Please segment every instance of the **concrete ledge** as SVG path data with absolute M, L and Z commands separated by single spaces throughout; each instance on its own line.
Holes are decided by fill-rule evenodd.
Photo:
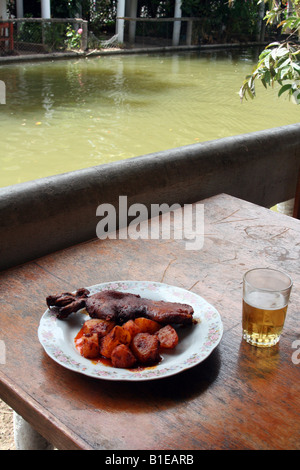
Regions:
M 0 189 L 0 269 L 4 269 L 36 258 L 46 254 L 96 237 L 96 225 L 99 220 L 96 216 L 96 210 L 99 204 L 111 203 L 118 209 L 118 199 L 121 194 L 127 196 L 129 206 L 135 202 L 144 204 L 149 208 L 153 203 L 181 204 L 194 202 L 219 193 L 226 193 L 266 207 L 294 197 L 300 163 L 300 123 L 287 126 L 186 146 L 122 161 L 41 179 Z
M 266 46 L 268 43 L 254 42 L 249 42 L 247 43 L 209 44 L 189 46 L 184 45 L 174 46 L 138 46 L 134 46 L 127 48 L 106 49 L 89 51 L 71 51 L 47 53 L 31 54 L 27 54 L 16 56 L 0 56 L 0 65 L 28 62 L 62 60 L 82 58 L 89 58 L 101 56 L 114 55 L 144 54 L 157 53 L 188 52 L 196 51 L 203 52 L 214 50 L 226 50 L 246 48 L 260 46 Z

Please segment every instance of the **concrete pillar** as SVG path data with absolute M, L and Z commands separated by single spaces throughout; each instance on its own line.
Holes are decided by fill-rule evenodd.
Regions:
M 54 446 L 50 443 L 42 436 L 30 426 L 30 424 L 26 421 L 19 415 L 15 412 L 13 413 L 14 431 L 14 438 L 16 450 L 54 450 Z
M 24 16 L 24 11 L 23 0 L 16 0 L 16 14 L 17 18 L 23 18 Z
M 0 80 L 0 105 L 5 105 L 6 103 L 6 86 L 4 81 Z
M 24 18 L 24 5 L 23 0 L 16 0 L 16 17 L 19 18 Z M 21 23 L 19 21 L 17 24 L 17 30 L 19 34 L 19 32 L 21 27 Z
M 182 21 L 174 21 L 173 32 L 173 38 L 172 45 L 175 46 L 179 45 L 180 36 L 181 22 Z M 182 14 L 181 5 L 182 5 L 182 1 L 180 0 L 175 0 L 175 6 L 174 17 L 177 18 L 181 18 Z
M 118 36 L 118 41 L 121 45 L 124 41 L 124 20 L 120 19 L 117 20 L 116 29 L 116 33 Z M 117 7 L 117 17 L 124 17 L 125 15 L 125 0 L 118 0 Z
M 130 21 L 129 26 L 129 41 L 131 44 L 135 43 L 136 27 L 136 21 Z M 129 16 L 132 18 L 136 18 L 137 14 L 137 0 L 131 0 L 130 5 L 130 11 Z
M 6 0 L 0 0 L 0 18 L 3 19 L 7 19 L 8 15 L 7 17 L 7 5 Z
M 41 17 L 44 18 L 51 18 L 51 7 L 50 0 L 41 0 Z
M 293 211 L 295 202 L 295 198 L 290 200 L 279 203 L 276 205 L 277 211 L 281 213 L 292 217 L 293 215 Z

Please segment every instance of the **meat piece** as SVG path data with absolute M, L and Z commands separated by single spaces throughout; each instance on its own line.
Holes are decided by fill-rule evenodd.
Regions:
M 192 323 L 194 311 L 192 307 L 186 304 L 175 303 L 173 302 L 158 301 L 142 298 L 138 295 L 116 291 L 112 291 L 106 290 L 93 295 L 85 299 L 86 309 L 91 318 L 98 318 L 110 321 L 115 321 L 120 324 L 124 323 L 129 320 L 139 317 L 143 317 L 148 318 L 162 324 L 176 323 L 181 324 L 187 324 Z
M 85 300 L 88 296 L 90 292 L 84 288 L 76 290 L 75 294 L 67 292 L 59 294 L 47 296 L 46 301 L 47 305 L 50 309 L 55 311 L 58 319 L 64 319 L 68 317 L 71 313 L 79 310 L 85 306 Z
M 194 310 L 190 305 L 172 302 L 158 301 L 142 298 L 139 295 L 111 290 L 106 290 L 89 296 L 89 291 L 83 288 L 78 290 L 75 294 L 67 293 L 47 297 L 47 303 L 48 307 L 55 311 L 58 319 L 64 319 L 73 312 L 85 307 L 88 314 L 94 319 L 101 319 L 109 321 L 113 321 L 121 325 L 131 319 L 142 317 L 152 320 L 164 325 L 172 323 L 181 324 L 188 324 L 192 323 Z
M 131 348 L 134 355 L 137 359 L 140 364 L 144 365 L 154 365 L 160 361 L 160 357 L 159 352 L 160 344 L 157 336 L 146 333 L 138 333 L 133 339 L 131 344 Z
M 175 303 L 171 302 L 146 300 L 146 317 L 151 319 L 159 323 L 164 324 L 168 324 L 172 323 L 179 324 L 188 324 L 192 323 L 194 311 L 192 307 L 186 304 Z
M 137 362 L 135 357 L 132 352 L 128 346 L 124 344 L 120 344 L 114 348 L 111 355 L 111 359 L 113 367 L 122 368 L 131 368 L 135 366 L 136 362 Z
M 165 325 L 167 326 L 162 327 L 159 331 L 155 333 L 159 340 L 161 348 L 172 349 L 178 344 L 178 335 L 175 329 L 170 325 Z
M 95 294 L 89 297 L 86 301 L 86 309 L 91 318 L 101 318 L 110 321 L 116 321 L 121 324 L 131 319 L 133 319 L 137 316 L 142 316 L 138 313 L 142 313 L 136 303 L 136 301 L 141 297 L 133 294 L 107 290 Z

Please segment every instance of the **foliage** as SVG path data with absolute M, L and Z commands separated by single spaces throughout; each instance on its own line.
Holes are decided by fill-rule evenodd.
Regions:
M 254 99 L 255 93 L 255 80 L 260 79 L 265 88 L 272 86 L 276 83 L 280 85 L 278 97 L 287 91 L 289 98 L 293 97 L 295 103 L 300 104 L 300 45 L 293 40 L 300 30 L 300 0 L 291 0 L 292 10 L 288 9 L 289 5 L 287 0 L 280 2 L 276 0 L 269 1 L 263 0 L 269 3 L 271 9 L 266 13 L 265 18 L 267 24 L 272 24 L 277 23 L 282 32 L 288 34 L 287 39 L 281 42 L 275 42 L 268 45 L 259 56 L 259 60 L 251 74 L 246 77 L 240 89 L 240 95 L 241 99 L 249 97 Z M 263 1 L 259 0 L 258 4 Z
M 237 0 L 233 1 L 207 0 L 203 1 L 199 0 L 183 0 L 182 8 L 184 16 L 192 16 L 202 18 L 202 36 L 208 35 L 213 35 L 217 41 L 223 40 L 229 42 L 234 39 L 252 38 L 256 34 L 258 10 L 256 0 Z
M 66 1 L 56 0 L 51 0 L 51 11 L 52 17 L 57 18 L 71 18 L 75 17 L 78 12 L 80 12 L 82 1 L 80 0 L 70 0 Z
M 89 30 L 98 35 L 103 32 L 115 33 L 115 26 L 117 7 L 117 0 L 95 0 L 94 4 L 92 9 L 90 9 L 88 17 L 86 16 L 87 19 L 89 19 Z
M 20 26 L 17 32 L 17 40 L 21 42 L 28 42 L 33 41 L 37 43 L 41 43 L 42 41 L 42 29 L 41 24 L 32 22 L 25 22 L 20 25 Z M 28 15 L 25 17 L 29 17 Z
M 80 49 L 81 45 L 81 38 L 82 30 L 80 29 L 77 30 L 79 31 L 75 31 L 70 25 L 68 27 L 67 25 L 66 35 L 67 39 L 66 40 L 66 44 L 68 49 Z
M 43 26 L 44 30 L 43 32 L 44 38 L 44 44 L 46 47 L 48 51 L 63 50 L 65 47 L 64 39 L 66 31 L 66 26 L 67 25 L 58 23 L 59 24 L 51 24 L 47 23 Z
M 229 39 L 238 35 L 249 36 L 255 35 L 257 14 L 257 4 L 256 0 L 234 0 L 225 1 L 223 0 L 182 0 L 182 16 L 202 17 L 202 39 L 209 35 L 213 30 L 215 34 L 215 39 L 220 39 L 220 32 L 226 30 Z M 87 17 L 86 13 L 82 16 L 90 21 L 89 29 L 94 33 L 98 34 L 104 30 L 108 30 L 114 28 L 115 24 L 117 4 L 117 0 L 95 0 L 94 7 Z M 169 18 L 174 16 L 174 12 L 175 0 L 138 0 L 137 11 L 137 16 L 153 18 L 158 17 L 164 17 Z

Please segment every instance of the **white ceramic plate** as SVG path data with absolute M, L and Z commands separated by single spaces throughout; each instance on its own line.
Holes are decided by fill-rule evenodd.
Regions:
M 107 289 L 133 293 L 149 299 L 190 304 L 194 309 L 194 317 L 196 324 L 178 328 L 179 341 L 177 346 L 169 352 L 162 355 L 162 360 L 157 366 L 136 370 L 120 369 L 94 362 L 81 356 L 75 347 L 74 338 L 88 317 L 79 312 L 73 313 L 65 320 L 58 320 L 52 311 L 48 308 L 41 318 L 38 333 L 39 340 L 48 355 L 55 361 L 66 368 L 88 376 L 102 379 L 120 381 L 138 381 L 151 380 L 171 376 L 197 365 L 207 358 L 221 340 L 223 328 L 220 316 L 217 310 L 200 296 L 181 288 L 156 282 L 138 281 L 117 281 L 87 287 L 91 294 Z

